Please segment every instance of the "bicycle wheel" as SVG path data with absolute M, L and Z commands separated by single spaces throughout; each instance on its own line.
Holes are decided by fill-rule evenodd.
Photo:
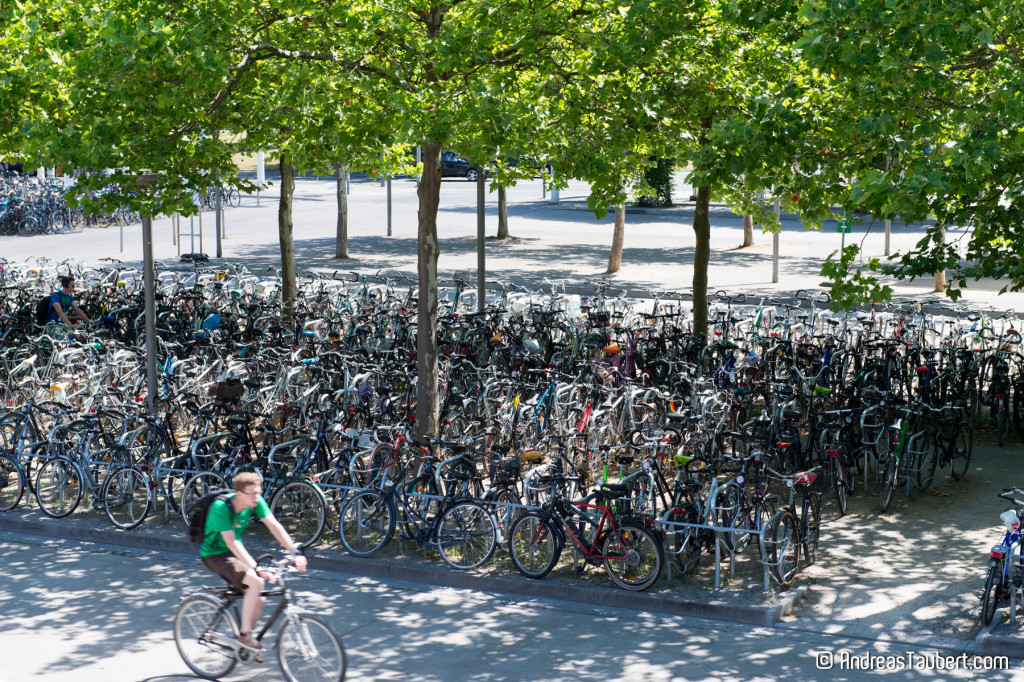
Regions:
M 6 455 L 0 455 L 0 512 L 11 511 L 19 504 L 24 493 L 25 483 L 24 475 L 14 459 Z
M 896 486 L 898 482 L 898 463 L 895 457 L 888 457 L 885 463 L 882 476 L 878 495 L 879 507 L 879 512 L 886 512 L 891 504 Z
M 217 679 L 230 673 L 237 663 L 234 650 L 220 642 L 226 639 L 233 638 L 237 635 L 237 627 L 231 617 L 221 610 L 219 602 L 209 597 L 198 595 L 187 599 L 179 606 L 174 618 L 174 638 L 179 653 L 188 668 L 201 677 L 209 679 Z
M 510 488 L 491 488 L 483 496 L 483 503 L 489 506 L 497 522 L 498 538 L 499 545 L 504 545 L 507 532 L 522 510 L 516 507 L 521 502 Z
M 691 573 L 698 568 L 701 560 L 701 543 L 698 529 L 693 527 L 676 527 L 670 526 L 666 528 L 669 545 L 668 551 L 680 572 L 684 575 Z M 670 510 L 664 517 L 666 522 L 683 523 L 700 523 L 693 506 L 680 508 L 678 515 L 674 510 Z
M 609 532 L 604 543 L 603 554 L 608 557 L 616 556 L 621 558 L 609 558 L 604 560 L 605 570 L 611 580 L 620 588 L 633 591 L 643 591 L 655 583 L 661 573 L 663 552 L 661 544 L 651 532 L 642 527 L 623 524 L 619 526 L 618 533 Z
M 1012 422 L 1016 428 L 1020 438 L 1024 440 L 1024 383 L 1018 382 L 1013 385 L 1012 404 Z
M 802 529 L 803 551 L 807 565 L 813 564 L 816 560 L 818 548 L 820 531 L 821 505 L 820 495 L 815 493 L 809 493 L 808 504 L 806 515 L 802 522 Z
M 65 458 L 55 458 L 44 463 L 37 471 L 35 492 L 38 506 L 44 513 L 53 518 L 65 518 L 74 512 L 83 497 L 84 474 L 75 464 Z
M 394 533 L 396 522 L 396 514 L 393 501 L 389 498 L 384 498 L 380 492 L 371 490 L 363 492 L 349 499 L 342 507 L 339 524 L 340 528 L 339 532 L 340 540 L 347 551 L 354 556 L 368 557 L 376 553 L 390 541 Z
M 344 648 L 340 639 L 323 620 L 313 615 L 301 614 L 285 621 L 278 634 L 277 641 L 278 662 L 287 680 L 294 682 L 329 681 L 340 682 L 344 679 L 346 670 L 346 658 Z
M 182 516 L 187 520 L 190 507 L 204 495 L 209 492 L 227 487 L 224 479 L 220 474 L 208 471 L 199 473 L 188 480 L 182 490 L 180 504 Z
M 922 490 L 925 490 L 932 484 L 937 464 L 938 455 L 936 451 L 938 446 L 934 439 L 929 438 L 916 449 L 914 455 L 914 463 L 913 467 L 915 470 L 917 487 Z
M 131 463 L 136 466 L 154 466 L 160 461 L 170 456 L 173 451 L 173 447 L 166 433 L 158 426 L 151 424 L 135 430 L 125 442 L 125 447 L 129 455 Z
M 994 560 L 990 562 L 983 590 L 982 599 L 982 623 L 985 627 L 991 624 L 1001 596 L 1001 564 Z
M 287 531 L 292 540 L 304 548 L 312 546 L 319 540 L 325 528 L 327 516 L 327 502 L 322 492 L 309 481 L 300 480 L 290 482 L 278 490 L 273 496 L 270 502 L 271 511 Z
M 848 506 L 848 484 L 846 479 L 847 475 L 841 459 L 837 454 L 830 457 L 831 462 L 830 467 L 830 488 L 836 499 L 839 516 L 841 517 L 846 514 Z
M 104 511 L 108 519 L 117 528 L 127 530 L 135 528 L 144 521 L 150 510 L 152 502 L 148 478 L 136 467 L 125 467 L 111 472 L 104 482 L 100 494 Z
M 769 550 L 770 562 L 769 568 L 778 583 L 782 586 L 788 586 L 792 583 L 799 565 L 799 559 L 800 539 L 797 520 L 793 513 L 789 510 L 785 510 L 774 518 L 767 531 L 773 549 Z
M 492 515 L 482 506 L 475 502 L 459 502 L 445 511 L 440 520 L 436 530 L 439 551 L 443 560 L 454 568 L 465 570 L 472 569 L 485 563 L 493 556 L 497 543 L 497 525 Z
M 740 515 L 739 492 L 735 485 L 728 485 L 723 488 L 719 489 L 712 512 L 714 525 L 721 527 L 734 527 Z M 742 537 L 744 533 L 737 532 L 720 532 L 721 539 L 726 548 L 731 552 Z
M 18 226 L 18 231 L 21 236 L 33 236 L 39 231 L 40 225 L 40 221 L 35 216 L 28 216 L 21 221 Z
M 406 538 L 415 538 L 421 523 L 428 523 L 432 521 L 438 510 L 439 502 L 438 498 L 439 494 L 437 484 L 433 476 L 425 474 L 402 485 L 402 492 L 404 503 L 400 509 L 399 515 Z
M 557 565 L 561 552 L 561 544 L 551 523 L 545 520 L 540 513 L 531 511 L 524 514 L 514 521 L 509 531 L 508 548 L 512 563 L 519 572 L 528 578 L 539 579 L 547 575 Z
M 953 440 L 950 458 L 950 475 L 954 480 L 959 481 L 967 475 L 971 459 L 973 447 L 973 431 L 967 423 L 961 423 L 958 427 Z

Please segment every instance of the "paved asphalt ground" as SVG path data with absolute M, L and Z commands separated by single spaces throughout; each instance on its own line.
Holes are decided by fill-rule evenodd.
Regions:
M 548 279 L 586 287 L 594 278 L 605 278 L 613 221 L 611 213 L 598 222 L 586 208 L 587 185 L 574 182 L 560 194 L 559 205 L 544 199 L 540 180 L 524 182 L 508 191 L 510 233 L 519 240 L 487 244 L 488 279 L 501 279 L 533 287 Z M 336 191 L 333 179 L 298 179 L 293 211 L 296 260 L 299 273 L 309 270 L 373 273 L 385 268 L 415 272 L 417 199 L 413 180 L 393 180 L 393 236 L 387 237 L 386 189 L 369 179 L 352 179 L 349 202 L 351 261 L 333 259 L 336 227 Z M 742 240 L 742 220 L 723 205 L 711 205 L 711 260 L 708 289 L 751 294 L 790 294 L 798 290 L 822 291 L 821 261 L 840 247 L 841 238 L 832 222 L 821 232 L 805 230 L 800 222 L 784 215 L 780 240 L 780 282 L 772 285 L 772 236 L 755 232 L 755 247 L 737 249 Z M 694 238 L 692 228 L 693 202 L 684 202 L 672 209 L 631 209 L 627 212 L 622 269 L 607 279 L 623 288 L 687 291 L 691 285 Z M 118 228 L 90 228 L 79 234 L 0 238 L 0 256 L 16 261 L 39 255 L 60 259 L 72 256 L 91 262 L 103 257 L 116 257 L 131 263 L 141 263 L 141 230 L 137 226 L 124 229 L 124 251 Z M 222 251 L 226 261 L 245 263 L 253 272 L 280 263 L 277 230 L 277 187 L 272 185 L 260 198 L 246 197 L 240 207 L 225 210 L 226 234 Z M 461 179 L 445 179 L 442 186 L 438 219 L 440 244 L 439 273 L 442 278 L 456 272 L 476 278 L 476 186 Z M 965 300 L 979 307 L 1024 308 L 1024 292 L 994 298 L 1000 282 L 981 281 L 965 293 Z M 154 247 L 156 260 L 176 265 L 178 249 L 174 246 L 170 219 L 160 219 L 154 222 Z M 860 225 L 846 239 L 860 241 L 867 256 L 882 256 L 884 249 L 883 227 Z M 893 285 L 899 299 L 938 301 L 929 281 Z M 893 250 L 912 247 L 920 237 L 919 226 L 893 226 L 891 241 Z M 204 212 L 202 251 L 214 256 L 214 213 Z M 487 234 L 496 234 L 496 193 L 487 194 Z M 184 239 L 183 253 L 193 250 L 189 238 Z M 677 194 L 685 200 L 689 192 L 683 188 Z M 951 228 L 949 240 L 961 234 Z
M 988 548 L 997 538 L 1002 503 L 994 494 L 1014 482 L 1006 473 L 1024 449 L 1016 440 L 1003 450 L 987 444 L 982 430 L 971 476 L 961 485 L 943 477 L 932 490 L 900 503 L 893 515 L 879 516 L 871 492 L 853 499 L 853 513 L 823 527 L 821 561 L 800 575 L 807 589 L 791 614 L 772 628 L 657 614 L 663 592 L 651 593 L 647 612 L 548 599 L 559 592 L 554 581 L 530 582 L 533 597 L 514 590 L 433 586 L 402 580 L 398 569 L 381 579 L 319 569 L 297 583 L 329 617 L 349 648 L 351 679 L 528 680 L 567 679 L 861 679 L 872 671 L 817 672 L 814 653 L 849 651 L 857 654 L 1008 653 L 1016 671 L 1023 671 L 1024 638 L 1004 619 L 985 632 L 978 626 L 978 600 Z M 180 589 L 205 579 L 193 556 L 138 547 L 133 534 L 121 534 L 114 545 L 45 537 L 50 533 L 69 535 L 72 523 L 33 531 L 31 511 L 0 518 L 0 609 L 9 624 L 0 634 L 0 682 L 28 679 L 189 680 L 170 639 L 170 618 Z M 611 235 L 611 216 L 597 222 L 585 209 L 585 186 L 573 184 L 556 206 L 542 199 L 539 181 L 509 190 L 510 231 L 519 241 L 488 244 L 489 277 L 537 286 L 547 277 L 583 287 L 604 272 Z M 415 187 L 410 181 L 394 181 L 394 236 L 386 238 L 385 190 L 368 180 L 353 180 L 350 200 L 352 261 L 334 261 L 334 181 L 299 180 L 295 208 L 296 253 L 300 272 L 310 269 L 373 272 L 382 269 L 415 269 Z M 724 207 L 713 207 L 711 289 L 766 294 L 820 289 L 820 260 L 838 246 L 839 234 L 807 232 L 795 221 L 784 219 L 780 284 L 771 284 L 771 237 L 758 234 L 756 247 L 740 250 L 741 221 Z M 692 273 L 692 203 L 679 208 L 627 215 L 623 268 L 611 281 L 630 289 L 687 290 Z M 120 253 L 118 229 L 90 229 L 76 235 L 0 238 L 0 256 L 16 261 L 37 255 L 93 261 L 110 255 L 131 262 L 141 261 L 140 230 L 125 228 L 125 251 Z M 274 188 L 226 212 L 225 259 L 258 271 L 277 262 L 275 193 Z M 439 217 L 441 275 L 475 272 L 475 186 L 461 180 L 445 180 Z M 982 282 L 965 297 L 976 306 L 1024 309 L 1022 295 L 994 297 L 999 283 Z M 900 679 L 971 677 L 1012 680 L 1014 673 L 919 670 L 888 672 Z M 176 261 L 168 220 L 156 221 L 157 260 Z M 902 298 L 936 300 L 930 282 L 895 287 Z M 853 234 L 873 256 L 882 254 L 881 227 Z M 893 228 L 893 248 L 911 246 L 920 236 L 913 226 Z M 205 213 L 203 250 L 213 255 L 212 213 Z M 268 668 L 243 670 L 241 679 L 275 679 Z M 702 592 L 708 602 L 729 602 L 728 590 Z M 495 232 L 494 195 L 488 195 L 488 234 Z M 102 528 L 92 516 L 74 522 Z

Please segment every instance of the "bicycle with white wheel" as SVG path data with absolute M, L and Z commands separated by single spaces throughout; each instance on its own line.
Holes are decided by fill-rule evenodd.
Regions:
M 254 650 L 239 642 L 240 602 L 244 593 L 228 585 L 188 588 L 182 595 L 173 621 L 175 643 L 184 662 L 193 672 L 205 679 L 218 679 L 228 675 L 240 661 L 261 663 L 263 650 Z M 290 564 L 291 558 L 287 556 L 272 562 L 266 571 L 274 576 L 276 585 L 262 592 L 262 596 L 282 598 L 269 619 L 258 632 L 254 628 L 253 637 L 259 643 L 281 619 L 274 646 L 279 666 L 285 678 L 291 682 L 310 682 L 316 680 L 338 682 L 344 680 L 346 669 L 345 651 L 340 639 L 323 619 L 299 606 L 285 582 L 285 575 L 295 570 Z M 257 557 L 257 564 L 273 558 L 270 553 Z

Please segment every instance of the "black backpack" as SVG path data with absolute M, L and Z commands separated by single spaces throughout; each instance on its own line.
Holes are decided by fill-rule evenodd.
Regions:
M 210 507 L 218 499 L 223 499 L 228 503 L 232 518 L 236 515 L 230 505 L 229 494 L 234 491 L 227 489 L 217 489 L 206 493 L 193 503 L 188 512 L 189 540 L 196 544 L 202 544 L 206 539 L 205 526 Z
M 36 324 L 40 326 L 44 326 L 50 313 L 51 307 L 51 296 L 47 296 L 47 297 L 38 301 L 35 306 L 35 316 Z

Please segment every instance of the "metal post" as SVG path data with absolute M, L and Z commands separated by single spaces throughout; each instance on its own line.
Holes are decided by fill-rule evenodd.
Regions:
M 350 183 L 351 173 L 346 170 L 346 175 L 345 179 L 346 185 L 346 194 L 350 194 L 351 192 Z
M 144 214 L 142 218 L 144 269 L 144 300 L 147 386 L 148 397 L 147 404 L 150 415 L 156 416 L 158 407 L 157 354 L 157 342 L 155 324 L 155 276 L 153 252 L 152 225 L 152 217 Z
M 387 236 L 392 236 L 392 179 L 390 175 L 388 175 L 387 180 Z
M 890 240 L 891 220 L 887 218 L 884 222 L 884 255 L 889 257 L 890 253 Z
M 779 258 L 780 244 L 781 222 L 781 202 L 779 198 L 775 198 L 775 209 L 779 230 L 773 233 L 773 249 L 772 272 L 772 283 L 779 283 Z
M 485 308 L 485 232 L 486 228 L 485 219 L 485 180 L 483 172 L 479 172 L 477 178 L 477 219 L 478 279 L 477 306 L 478 312 L 483 313 Z
M 120 236 L 120 252 L 123 253 L 124 251 L 124 227 L 123 214 L 119 212 L 118 217 L 118 221 Z
M 216 222 L 216 256 L 218 259 L 222 258 L 222 224 L 221 201 L 221 190 L 218 182 L 215 188 L 215 199 L 214 206 Z

